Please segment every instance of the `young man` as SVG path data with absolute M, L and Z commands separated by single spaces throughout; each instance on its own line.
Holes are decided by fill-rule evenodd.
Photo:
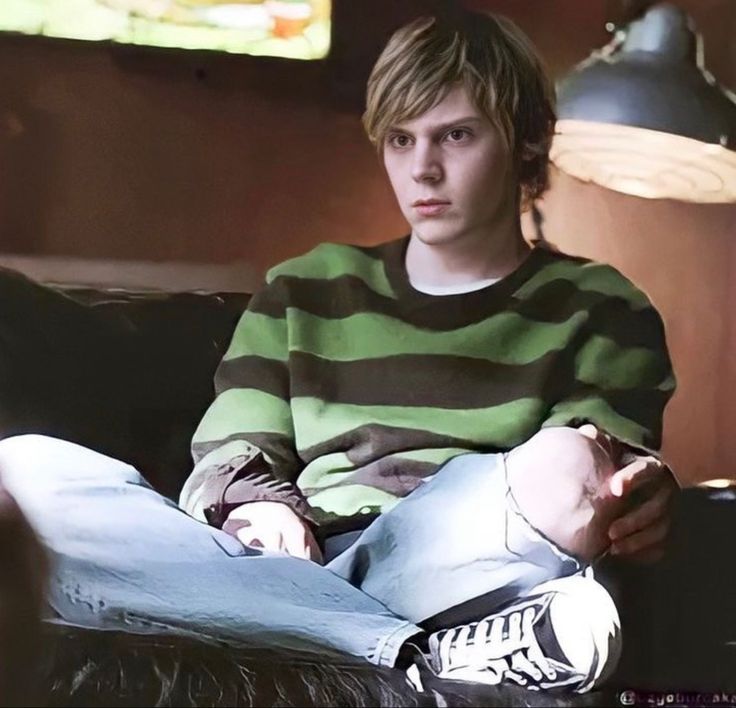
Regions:
M 616 609 L 591 577 L 581 581 L 583 568 L 604 551 L 649 558 L 658 556 L 667 530 L 666 509 L 674 482 L 653 453 L 660 444 L 662 411 L 674 387 L 661 321 L 643 294 L 612 268 L 529 247 L 521 235 L 520 212 L 547 187 L 547 156 L 554 123 L 552 88 L 533 49 L 517 28 L 505 19 L 467 12 L 448 20 L 420 19 L 395 33 L 369 78 L 365 127 L 381 156 L 400 207 L 412 229 L 409 237 L 371 248 L 328 244 L 273 269 L 239 324 L 217 376 L 218 397 L 203 420 L 192 445 L 196 466 L 181 495 L 183 509 L 237 536 L 245 544 L 319 561 L 324 550 L 330 568 L 404 618 L 447 630 L 430 636 L 427 646 L 435 672 L 444 677 L 492 682 L 509 679 L 528 685 L 588 688 L 615 664 L 618 643 Z M 510 545 L 508 519 L 516 513 L 531 543 L 518 546 L 537 559 L 524 564 Z M 557 676 L 512 668 L 533 642 L 539 665 L 555 664 Z M 526 623 L 516 651 L 491 635 L 521 616 Z M 617 502 L 646 485 L 648 500 L 627 513 Z M 619 452 L 607 461 L 621 468 L 605 475 L 597 458 L 601 445 Z M 540 627 L 556 636 L 539 654 Z M 606 614 L 601 628 L 580 606 Z M 563 585 L 538 585 L 566 575 Z
M 196 521 L 152 490 L 131 467 L 78 446 L 34 435 L 0 441 L 0 477 L 52 554 L 48 601 L 58 621 L 85 627 L 194 634 L 232 643 L 297 648 L 327 660 L 351 654 L 385 666 L 420 664 L 442 678 L 586 691 L 615 667 L 620 639 L 614 602 L 590 573 L 590 564 L 607 550 L 634 558 L 658 555 L 667 529 L 667 505 L 674 482 L 653 453 L 659 445 L 662 410 L 674 387 L 661 321 L 644 296 L 612 268 L 528 247 L 520 234 L 519 209 L 546 187 L 547 152 L 554 118 L 550 87 L 531 46 L 513 25 L 497 18 L 465 12 L 451 21 L 421 19 L 397 32 L 380 58 L 370 79 L 365 126 L 378 147 L 412 234 L 374 248 L 326 245 L 271 270 L 266 287 L 251 300 L 217 375 L 218 395 L 194 437 L 195 468 L 182 493 L 181 505 Z M 645 500 L 628 511 L 634 490 L 645 489 Z M 286 556 L 319 561 L 324 553 L 328 568 Z

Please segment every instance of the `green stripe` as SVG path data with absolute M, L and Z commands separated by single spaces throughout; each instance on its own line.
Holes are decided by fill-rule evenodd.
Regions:
M 228 360 L 244 356 L 258 356 L 284 362 L 288 360 L 288 333 L 286 319 L 279 319 L 253 312 L 246 312 L 241 319 L 235 331 L 233 338 L 223 359 Z
M 360 313 L 338 320 L 328 319 L 300 311 L 301 326 L 291 333 L 290 349 L 315 355 L 336 361 L 350 361 L 404 354 L 438 354 L 461 355 L 506 364 L 527 364 L 550 352 L 564 349 L 582 324 L 587 320 L 588 312 L 577 312 L 563 323 L 549 323 L 530 320 L 516 313 L 500 313 L 486 320 L 451 331 L 433 331 L 421 329 L 388 316 L 370 313 Z
M 666 364 L 663 360 L 661 351 L 657 352 L 645 347 L 621 347 L 612 339 L 598 335 L 591 335 L 584 347 L 576 356 L 576 377 L 579 381 L 591 384 L 603 389 L 631 389 L 656 388 L 661 382 L 667 371 Z
M 253 389 L 235 388 L 223 392 L 215 400 L 202 420 L 193 437 L 193 444 L 226 438 L 231 435 L 248 432 L 277 433 L 293 437 L 293 431 L 289 404 L 276 396 Z
M 328 487 L 338 483 L 352 476 L 355 471 L 355 466 L 345 453 L 338 452 L 323 455 L 317 458 L 304 468 L 298 479 L 299 487 L 303 489 Z
M 559 279 L 571 281 L 580 291 L 599 293 L 606 296 L 624 298 L 634 310 L 644 309 L 650 306 L 649 299 L 621 274 L 612 267 L 596 263 L 581 264 L 575 261 L 559 260 L 546 266 L 533 276 L 515 292 L 515 297 L 519 299 L 528 298 L 537 290 L 548 283 Z
M 292 399 L 292 406 L 297 423 L 296 440 L 298 449 L 303 450 L 345 433 L 362 425 L 374 423 L 400 428 L 430 430 L 439 436 L 445 435 L 463 440 L 480 441 L 487 445 L 507 448 L 521 441 L 528 430 L 529 422 L 540 418 L 545 405 L 540 398 L 524 398 L 488 408 L 462 409 L 443 409 L 432 407 L 388 406 L 365 406 L 346 404 L 326 404 L 317 398 L 300 397 Z
M 384 513 L 394 506 L 400 499 L 390 493 L 365 485 L 352 485 L 342 487 L 325 489 L 314 494 L 309 497 L 309 504 L 322 510 L 344 516 L 350 516 L 361 513 L 361 510 L 373 511 L 377 507 Z
M 276 266 L 269 271 L 266 279 L 269 284 L 278 277 L 289 277 L 311 279 L 329 280 L 351 275 L 363 280 L 370 289 L 379 294 L 391 298 L 396 297 L 386 275 L 383 261 L 351 246 L 339 244 L 322 244 L 310 252 Z

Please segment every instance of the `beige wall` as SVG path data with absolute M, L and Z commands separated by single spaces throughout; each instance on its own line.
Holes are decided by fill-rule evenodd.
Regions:
M 209 263 L 243 261 L 257 271 L 324 240 L 372 243 L 400 235 L 406 229 L 373 153 L 363 135 L 356 110 L 337 109 L 328 69 L 226 58 L 202 60 L 158 53 L 141 57 L 136 53 L 83 44 L 45 42 L 3 37 L 0 48 L 0 252 L 109 259 Z M 731 402 L 736 391 L 736 329 L 733 325 L 736 207 L 701 207 L 629 198 L 559 177 L 545 201 L 547 237 L 566 250 L 611 261 L 644 287 L 663 313 L 681 386 L 667 416 L 666 449 L 683 481 L 736 474 L 736 407 Z M 624 4 L 608 0 L 467 0 L 467 4 L 501 10 L 519 22 L 539 47 L 557 76 L 606 40 L 604 24 Z M 722 82 L 736 89 L 736 3 L 731 0 L 680 0 L 705 34 L 707 63 Z M 371 13 L 365 13 L 365 31 L 370 32 Z

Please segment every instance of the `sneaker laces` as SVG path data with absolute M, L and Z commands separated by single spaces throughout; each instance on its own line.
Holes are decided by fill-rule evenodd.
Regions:
M 530 680 L 536 684 L 545 679 L 554 680 L 558 673 L 540 647 L 534 629 L 534 625 L 539 615 L 539 607 L 529 606 L 506 614 L 489 617 L 474 623 L 446 631 L 439 639 L 438 647 L 439 663 L 450 670 L 461 667 L 491 673 L 487 678 L 498 684 L 505 678 L 525 687 Z

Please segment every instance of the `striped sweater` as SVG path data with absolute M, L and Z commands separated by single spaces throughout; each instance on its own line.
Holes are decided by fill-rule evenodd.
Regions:
M 265 288 L 251 299 L 215 377 L 216 397 L 192 439 L 195 467 L 182 492 L 181 504 L 188 512 L 219 526 L 232 508 L 246 501 L 281 500 L 324 530 L 358 527 L 394 505 L 447 460 L 462 453 L 505 451 L 519 445 L 543 427 L 592 423 L 627 444 L 654 452 L 660 445 L 663 408 L 675 388 L 661 319 L 644 295 L 612 267 L 536 248 L 513 273 L 486 288 L 461 295 L 431 296 L 412 289 L 404 265 L 407 237 L 375 247 L 324 244 L 269 271 Z

